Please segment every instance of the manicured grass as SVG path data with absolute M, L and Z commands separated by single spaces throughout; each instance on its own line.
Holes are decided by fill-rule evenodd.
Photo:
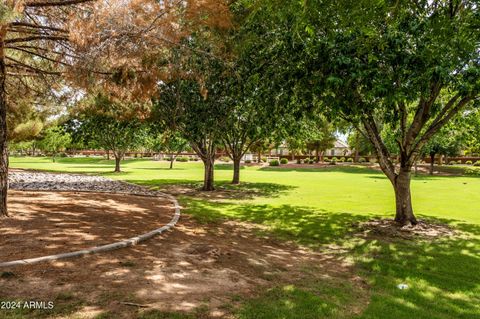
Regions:
M 247 167 L 241 170 L 241 186 L 232 187 L 228 183 L 232 174 L 230 165 L 218 164 L 216 174 L 218 196 L 184 196 L 180 198 L 186 212 L 205 222 L 214 222 L 220 219 L 235 218 L 268 226 L 265 234 L 296 241 L 323 251 L 328 249 L 325 244 L 335 243 L 346 248 L 346 252 L 339 253 L 339 257 L 353 263 L 356 270 L 367 282 L 369 296 L 358 314 L 347 309 L 357 297 L 352 287 L 330 283 L 284 285 L 280 283 L 275 289 L 259 293 L 256 298 L 243 300 L 244 306 L 236 313 L 240 318 L 479 318 L 480 312 L 480 178 L 473 176 L 447 177 L 416 176 L 411 183 L 415 213 L 422 218 L 434 218 L 453 225 L 466 233 L 464 238 L 436 240 L 432 241 L 391 239 L 360 240 L 350 237 L 355 222 L 377 217 L 392 217 L 394 208 L 393 193 L 390 183 L 381 173 L 362 167 L 336 167 L 325 169 L 295 169 Z M 202 163 L 176 163 L 173 170 L 168 170 L 168 163 L 148 160 L 130 160 L 123 163 L 124 172 L 113 175 L 113 161 L 92 158 L 72 159 L 58 159 L 56 164 L 45 158 L 11 158 L 11 167 L 59 171 L 101 174 L 118 179 L 159 188 L 175 185 L 199 185 L 203 175 Z M 401 291 L 395 286 L 400 283 L 407 283 L 411 288 Z

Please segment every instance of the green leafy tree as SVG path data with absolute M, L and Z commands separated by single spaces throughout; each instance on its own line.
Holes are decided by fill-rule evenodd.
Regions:
M 450 124 L 443 127 L 424 145 L 421 152 L 422 156 L 430 156 L 430 167 L 429 171 L 430 175 L 434 174 L 435 155 L 453 156 L 457 156 L 465 145 L 468 138 L 468 131 L 463 117 L 459 116 L 453 121 Z M 438 161 L 442 161 L 440 157 Z
M 466 128 L 466 139 L 465 144 L 469 153 L 473 155 L 480 155 L 480 109 L 473 109 L 468 111 L 464 116 Z
M 40 142 L 40 148 L 45 151 L 52 155 L 52 161 L 55 162 L 55 159 L 58 153 L 65 150 L 71 142 L 71 138 L 70 134 L 64 131 L 63 127 L 59 126 L 49 127 L 45 132 L 43 138 Z
M 221 144 L 223 131 L 220 124 L 226 117 L 228 104 L 224 98 L 228 81 L 224 60 L 206 51 L 215 52 L 215 43 L 203 37 L 202 33 L 185 41 L 185 46 L 174 48 L 170 60 L 178 75 L 159 83 L 158 91 L 159 93 L 153 101 L 153 119 L 160 127 L 179 133 L 182 138 L 188 141 L 190 146 L 203 162 L 204 166 L 204 178 L 202 190 L 207 191 L 214 191 L 214 167 L 216 151 Z
M 146 136 L 145 129 L 140 121 L 133 119 L 123 120 L 119 120 L 116 118 L 104 115 L 93 115 L 91 116 L 86 116 L 81 119 L 81 128 L 82 132 L 89 132 L 84 136 L 86 140 L 103 149 L 111 151 L 115 160 L 115 168 L 114 172 L 121 172 L 121 161 L 124 157 L 126 152 L 134 149 L 142 144 Z
M 474 1 L 384 1 L 362 0 L 353 2 L 348 0 L 330 1 L 325 0 L 292 2 L 277 7 L 278 1 L 272 0 L 259 5 L 253 11 L 251 25 L 263 28 L 264 41 L 259 41 L 255 59 L 271 62 L 262 64 L 263 82 L 274 89 L 272 101 L 286 99 L 305 102 L 297 104 L 307 112 L 311 112 L 312 101 L 321 101 L 324 110 L 349 122 L 365 135 L 374 147 L 381 168 L 394 188 L 396 203 L 395 221 L 401 224 L 417 224 L 412 205 L 410 186 L 412 166 L 421 154 L 421 150 L 435 134 L 466 106 L 478 103 L 480 83 L 479 55 L 480 37 L 478 30 L 478 3 Z M 388 126 L 394 131 L 399 152 L 397 166 L 381 134 L 382 126 Z
M 138 118 L 138 114 L 142 114 L 144 110 L 144 104 L 127 102 L 123 103 L 119 102 L 114 102 L 108 97 L 103 94 L 87 97 L 77 105 L 77 107 L 71 110 L 70 119 L 65 125 L 71 133 L 75 143 L 86 145 L 112 152 L 115 160 L 115 172 L 121 172 L 121 161 L 127 151 L 135 149 L 143 145 L 148 135 L 148 126 Z
M 319 116 L 318 118 L 313 120 L 309 120 L 307 126 L 309 129 L 308 139 L 306 143 L 307 149 L 315 152 L 316 162 L 323 161 L 324 152 L 329 149 L 333 147 L 336 140 L 335 131 L 333 125 L 326 120 L 323 116 Z
M 183 138 L 178 132 L 166 132 L 162 137 L 160 146 L 161 150 L 165 152 L 170 155 L 170 164 L 169 168 L 171 169 L 173 168 L 173 164 L 176 159 L 180 154 L 188 149 L 189 144 L 187 140 Z

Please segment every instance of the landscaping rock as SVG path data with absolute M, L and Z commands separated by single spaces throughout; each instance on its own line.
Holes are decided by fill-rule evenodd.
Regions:
M 67 191 L 85 191 L 98 192 L 125 193 L 137 195 L 146 195 L 157 196 L 159 192 L 148 189 L 144 187 L 110 179 L 104 177 L 87 175 L 58 173 L 49 173 L 29 171 L 11 171 L 9 174 L 9 188 L 19 190 L 44 190 Z

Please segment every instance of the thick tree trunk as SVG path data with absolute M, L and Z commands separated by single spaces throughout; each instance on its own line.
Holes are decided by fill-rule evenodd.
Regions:
M 260 163 L 262 162 L 261 157 L 261 151 L 258 151 L 258 155 L 257 162 Z
M 204 191 L 211 191 L 215 190 L 214 185 L 214 163 L 215 159 L 213 158 L 205 158 L 207 159 L 202 159 L 202 160 L 204 164 L 204 181 L 202 189 Z
M 435 158 L 435 154 L 430 154 L 430 165 L 429 174 L 432 175 L 434 174 L 434 166 Z
M 8 155 L 8 149 L 5 144 L 3 147 L 2 153 L 0 157 L 0 217 L 4 217 L 8 216 L 7 198 L 8 186 L 8 168 L 9 164 Z
M 409 169 L 401 168 L 393 183 L 394 188 L 395 192 L 396 206 L 396 212 L 395 221 L 401 225 L 405 225 L 409 224 L 416 225 L 417 221 L 414 215 L 413 211 L 410 188 L 411 177 L 411 173 Z
M 316 162 L 320 162 L 320 153 L 318 148 L 314 151 L 316 151 Z
M 117 155 L 115 155 L 115 168 L 114 172 L 121 172 L 120 164 L 121 160 L 122 157 Z
M 240 182 L 240 166 L 241 158 L 235 157 L 233 159 L 233 175 L 232 184 L 239 184 Z
M 169 168 L 172 169 L 173 169 L 173 164 L 176 158 L 176 156 L 175 158 L 172 154 L 172 157 L 170 159 L 170 164 Z
M 0 32 L 0 217 L 4 216 L 8 216 L 7 203 L 8 179 L 8 160 L 7 137 L 7 121 L 6 117 L 7 113 L 7 105 L 5 88 L 6 74 L 6 70 L 4 52 L 4 42 L 6 29 L 2 25 Z

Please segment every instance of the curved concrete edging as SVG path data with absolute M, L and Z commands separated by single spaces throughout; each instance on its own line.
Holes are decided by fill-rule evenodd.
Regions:
M 1 262 L 0 267 L 10 267 L 34 264 L 46 261 L 51 261 L 68 258 L 79 257 L 91 254 L 110 251 L 135 245 L 162 233 L 172 228 L 178 221 L 180 217 L 180 207 L 177 200 L 172 196 L 161 192 L 157 192 L 158 196 L 162 196 L 170 200 L 174 206 L 175 212 L 169 223 L 159 228 L 144 234 L 121 241 L 110 244 L 99 246 L 77 251 L 52 255 L 33 258 L 17 260 L 6 262 Z M 84 191 L 73 190 L 69 192 L 84 192 L 107 193 L 117 194 L 123 192 Z M 155 197 L 157 196 L 148 195 L 128 194 L 133 195 L 151 197 Z M 41 190 L 45 192 L 50 190 Z M 35 191 L 33 190 L 25 190 L 28 191 Z

